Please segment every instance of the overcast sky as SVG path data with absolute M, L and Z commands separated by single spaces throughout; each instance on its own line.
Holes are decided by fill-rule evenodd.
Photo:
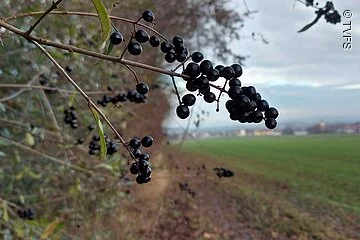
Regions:
M 293 0 L 252 0 L 247 2 L 250 9 L 260 11 L 246 20 L 243 33 L 260 32 L 270 44 L 265 44 L 260 41 L 254 41 L 247 39 L 232 43 L 233 47 L 241 54 L 251 56 L 245 61 L 244 74 L 240 79 L 244 85 L 254 85 L 264 98 L 272 105 L 278 108 L 280 113 L 279 124 L 295 121 L 307 122 L 324 120 L 329 121 L 360 121 L 360 0 L 333 0 L 335 7 L 341 15 L 347 9 L 354 13 L 351 19 L 352 27 L 352 50 L 343 50 L 343 31 L 349 27 L 342 25 L 350 21 L 342 16 L 342 23 L 334 25 L 327 23 L 321 18 L 318 23 L 304 33 L 296 32 L 315 18 L 314 9 L 308 8 L 300 3 L 296 3 L 294 8 Z M 198 106 L 194 110 L 201 108 L 209 111 L 210 115 L 203 124 L 204 127 L 238 125 L 240 123 L 232 122 L 229 118 L 226 110 L 223 106 L 219 113 L 215 112 L 216 104 L 206 104 L 199 101 Z M 171 127 L 186 126 L 187 121 L 178 119 L 171 115 L 165 125 Z M 242 13 L 245 9 L 242 1 L 233 1 Z M 223 97 L 221 106 L 228 100 Z M 319 6 L 323 5 L 325 1 L 319 1 Z

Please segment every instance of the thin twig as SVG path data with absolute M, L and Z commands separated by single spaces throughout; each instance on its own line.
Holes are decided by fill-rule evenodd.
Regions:
M 109 16 L 110 19 L 129 23 L 138 25 L 147 29 L 150 30 L 156 34 L 161 38 L 166 41 L 168 41 L 166 37 L 159 32 L 154 29 L 153 28 L 139 22 L 124 18 L 115 16 Z M 81 16 L 98 17 L 98 14 L 94 13 L 85 12 L 59 11 L 53 11 L 48 14 L 63 15 L 74 15 Z M 41 11 L 37 12 L 23 13 L 15 16 L 9 17 L 4 19 L 5 22 L 20 18 L 32 16 L 39 15 L 44 13 L 44 11 Z
M 26 33 L 28 35 L 32 34 L 31 33 L 40 22 L 52 11 L 57 8 L 57 6 L 64 0 L 58 0 L 57 2 L 53 2 L 50 8 L 44 12 L 43 13 L 40 17 L 35 23 L 35 24 L 32 25 Z
M 95 174 L 100 175 L 107 176 L 109 175 L 106 175 L 89 170 L 86 169 L 70 163 L 63 161 L 48 155 L 40 152 L 24 145 L 6 138 L 0 136 L 0 139 L 5 142 L 13 145 L 23 150 L 33 154 L 36 155 L 40 156 L 53 162 L 73 169 L 79 171 L 91 174 Z
M 80 95 L 80 93 L 76 92 L 75 92 L 72 90 L 68 90 L 54 87 L 50 87 L 37 85 L 19 84 L 0 84 L 0 88 L 23 88 L 23 90 L 32 89 L 41 89 L 54 91 L 71 94 L 76 94 Z M 121 93 L 121 91 L 88 91 L 90 92 L 85 92 L 89 95 L 99 95 L 111 93 L 118 94 L 116 93 Z M 4 101 L 8 101 L 6 100 L 0 99 L 0 102 Z
M 134 76 L 136 80 L 136 83 L 139 84 L 139 82 L 140 82 L 138 77 L 135 71 L 130 67 L 126 64 L 123 65 L 130 70 Z
M 52 107 L 47 96 L 46 95 L 44 90 L 41 90 L 40 93 L 40 97 L 46 109 L 46 112 L 49 114 L 52 124 L 56 131 L 58 136 L 59 142 L 60 140 L 63 144 L 64 141 L 61 134 L 61 128 L 60 128 L 56 119 L 56 117 Z
M 174 88 L 179 102 L 180 105 L 181 103 L 181 101 L 179 93 L 176 85 L 175 80 L 173 76 L 171 76 L 173 85 Z
M 125 141 L 113 125 L 108 119 L 105 115 L 96 105 L 91 99 L 78 85 L 67 73 L 61 66 L 50 54 L 47 50 L 38 43 L 34 41 L 33 42 L 49 59 L 58 69 L 65 77 L 76 89 L 85 99 L 88 103 L 88 105 L 90 109 L 92 108 L 101 115 L 101 116 L 112 130 L 120 140 L 122 144 L 127 150 L 130 154 L 131 157 L 135 159 L 130 148 L 127 145 Z
M 0 97 L 0 102 L 4 102 L 12 99 L 18 96 L 24 92 L 25 90 L 26 92 L 26 88 L 23 88 L 18 91 L 14 93 L 9 96 L 8 96 L 1 98 Z M 34 77 L 33 77 L 31 81 L 24 85 L 27 87 L 31 87 L 31 85 L 44 73 L 40 73 L 38 74 Z

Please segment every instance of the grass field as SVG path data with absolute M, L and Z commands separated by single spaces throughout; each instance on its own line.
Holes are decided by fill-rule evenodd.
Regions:
M 219 161 L 225 163 L 236 171 L 243 173 L 249 173 L 258 175 L 265 179 L 278 181 L 288 185 L 299 196 L 334 205 L 339 206 L 346 210 L 360 214 L 360 135 L 318 135 L 316 136 L 305 136 L 257 137 L 214 139 L 201 140 L 200 142 L 191 141 L 187 141 L 184 145 L 186 151 L 192 151 L 217 157 Z

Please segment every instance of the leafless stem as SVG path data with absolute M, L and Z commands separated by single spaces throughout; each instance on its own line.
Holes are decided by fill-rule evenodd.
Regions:
M 5 96 L 7 97 L 0 98 L 0 102 L 4 102 L 12 99 L 18 96 L 23 93 L 26 89 L 25 87 L 22 89 L 21 89 L 18 91 L 10 95 L 11 96 Z M 32 80 L 23 86 L 30 87 L 31 87 L 32 84 L 37 80 L 39 76 L 42 76 L 40 75 L 44 73 L 39 73 L 41 74 L 38 74 L 34 77 L 31 79 Z
M 109 176 L 102 174 L 93 172 L 93 171 L 85 169 L 76 165 L 63 161 L 48 155 L 40 152 L 24 145 L 19 143 L 0 136 L 0 139 L 7 143 L 8 143 L 17 147 L 23 150 L 36 155 L 40 156 L 53 162 L 57 164 L 63 165 L 67 167 L 69 167 L 75 170 L 91 174 L 96 174 L 100 175 Z
M 127 68 L 131 71 L 134 76 L 136 80 L 136 83 L 139 84 L 139 82 L 140 82 L 138 77 L 135 71 L 130 67 L 126 64 L 124 64 L 126 68 Z
M 34 41 L 33 42 L 49 59 L 58 69 L 65 77 L 77 90 L 85 99 L 88 103 L 89 108 L 93 108 L 96 112 L 98 112 L 108 125 L 116 135 L 119 139 L 124 147 L 127 149 L 131 156 L 131 157 L 135 159 L 130 148 L 127 146 L 125 141 L 113 125 L 108 119 L 105 115 L 96 105 L 91 99 L 78 85 L 67 73 L 54 58 L 50 55 L 48 51 L 38 43 Z
M 32 25 L 26 33 L 26 35 L 30 35 L 31 33 L 40 22 L 52 11 L 57 8 L 57 6 L 64 0 L 59 0 L 57 1 L 52 3 L 51 7 L 49 9 L 42 13 L 42 14 L 39 19 L 35 22 L 36 23 Z
M 0 84 L 0 88 L 22 88 L 21 92 L 22 91 L 24 91 L 27 89 L 40 89 L 56 91 L 64 93 L 73 94 L 74 92 L 75 91 L 63 89 L 54 87 L 50 87 L 37 85 L 19 84 Z M 87 95 L 100 95 L 110 93 L 115 93 L 113 94 L 120 93 L 120 91 L 90 91 L 85 93 L 87 93 Z M 1 98 L 0 101 L 0 102 L 7 101 L 5 98 Z M 80 93 L 76 92 L 74 93 L 80 95 Z
M 56 131 L 58 136 L 59 142 L 60 140 L 63 144 L 64 141 L 61 134 L 61 129 L 59 126 L 52 108 L 47 96 L 46 95 L 43 89 L 40 92 L 40 97 L 43 102 L 44 105 L 46 109 L 46 112 L 49 114 L 52 124 Z

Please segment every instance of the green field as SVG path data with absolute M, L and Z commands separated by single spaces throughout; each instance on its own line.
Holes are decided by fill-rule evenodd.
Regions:
M 274 180 L 285 183 L 290 186 L 293 191 L 300 196 L 338 206 L 350 211 L 360 213 L 360 135 L 318 135 L 316 136 L 303 136 L 299 137 L 293 136 L 269 137 L 251 137 L 201 140 L 200 142 L 192 141 L 185 142 L 184 146 L 186 151 L 192 151 L 208 155 L 215 156 L 221 162 L 233 168 L 235 172 L 249 173 L 257 175 L 262 178 L 270 180 Z

